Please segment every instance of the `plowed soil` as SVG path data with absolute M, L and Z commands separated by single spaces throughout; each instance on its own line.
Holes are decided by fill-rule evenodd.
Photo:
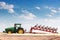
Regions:
M 0 33 L 0 40 L 60 40 L 60 34 L 28 34 L 30 33 L 26 34 L 12 34 Z

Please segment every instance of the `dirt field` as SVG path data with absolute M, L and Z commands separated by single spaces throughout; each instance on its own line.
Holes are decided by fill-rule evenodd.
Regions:
M 0 33 L 0 40 L 60 40 L 60 37 L 58 33 L 58 35 L 56 34 L 6 34 Z

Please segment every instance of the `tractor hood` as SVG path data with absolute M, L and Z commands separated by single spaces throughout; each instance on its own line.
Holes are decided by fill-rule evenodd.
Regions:
M 14 27 L 9 27 L 11 28 L 5 28 L 8 29 L 14 29 Z
M 12 28 L 6 28 L 5 31 L 11 30 L 12 32 L 14 29 L 14 27 L 10 27 Z

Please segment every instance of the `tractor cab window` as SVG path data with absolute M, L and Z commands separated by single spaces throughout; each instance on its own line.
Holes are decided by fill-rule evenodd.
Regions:
M 16 25 L 16 27 L 20 27 L 20 25 Z
M 16 29 L 19 29 L 17 28 L 21 26 L 20 25 L 16 25 Z

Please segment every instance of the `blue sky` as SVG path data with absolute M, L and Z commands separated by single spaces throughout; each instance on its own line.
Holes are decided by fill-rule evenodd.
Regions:
M 60 0 L 0 0 L 0 29 L 1 27 L 0 31 L 3 31 L 5 28 L 13 26 L 14 23 L 21 23 L 23 28 L 27 29 L 27 32 L 30 28 L 30 27 L 35 25 L 36 24 L 49 26 L 53 27 L 58 28 L 58 32 L 60 32 L 60 28 L 59 30 L 60 26 L 59 28 L 60 24 Z

